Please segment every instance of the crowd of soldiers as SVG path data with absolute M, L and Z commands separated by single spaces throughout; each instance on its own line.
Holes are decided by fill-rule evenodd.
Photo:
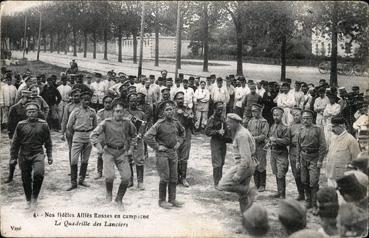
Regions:
M 192 135 L 203 133 L 210 137 L 211 159 L 215 189 L 238 193 L 244 226 L 251 230 L 260 229 L 250 225 L 249 216 L 255 219 L 255 214 L 265 214 L 263 208 L 254 203 L 257 192 L 261 193 L 266 190 L 266 168 L 268 160 L 276 180 L 277 193 L 272 197 L 286 199 L 286 174 L 291 166 L 298 193 L 297 201 L 305 201 L 305 208 L 301 208 L 292 200 L 284 200 L 283 206 L 299 209 L 312 209 L 313 214 L 322 215 L 318 206 L 320 173 L 325 159 L 328 186 L 338 189 L 346 202 L 355 204 L 361 209 L 360 203 L 367 198 L 366 194 L 355 200 L 346 197 L 345 192 L 352 192 L 352 185 L 361 189 L 363 178 L 360 172 L 348 173 L 349 165 L 362 170 L 367 177 L 367 151 L 361 147 L 353 136 L 358 130 L 368 130 L 368 95 L 360 92 L 360 87 L 354 86 L 349 94 L 345 88 L 332 87 L 324 80 L 320 80 L 317 86 L 296 81 L 292 90 L 290 78 L 281 83 L 251 80 L 241 76 L 230 75 L 224 78 L 214 75 L 204 78 L 191 76 L 185 79 L 182 73 L 173 81 L 164 69 L 159 77 L 142 75 L 138 77 L 109 71 L 105 77 L 100 73 L 89 75 L 78 74 L 61 74 L 59 81 L 57 75 L 33 75 L 28 71 L 21 76 L 2 67 L 1 102 L 1 127 L 7 128 L 11 144 L 10 168 L 7 183 L 12 182 L 15 166 L 19 160 L 27 203 L 31 206 L 36 205 L 44 174 L 44 154 L 42 146 L 45 146 L 49 164 L 53 164 L 50 128 L 61 133 L 62 139 L 68 142 L 71 185 L 65 190 L 70 191 L 80 186 L 90 187 L 85 179 L 92 147 L 98 151 L 96 180 L 105 177 L 107 201 L 112 201 L 113 180 L 116 166 L 120 174 L 121 180 L 115 200 L 120 206 L 127 188 L 134 186 L 134 170 L 136 170 L 138 190 L 144 190 L 144 168 L 150 146 L 155 152 L 159 181 L 159 206 L 168 209 L 184 205 L 176 197 L 177 183 L 189 188 L 187 177 L 187 166 L 190 155 Z M 235 164 L 229 171 L 223 173 L 228 143 L 233 143 Z M 281 222 L 297 220 L 282 216 Z M 249 184 L 253 177 L 256 189 Z M 80 159 L 79 178 L 78 180 L 78 163 Z

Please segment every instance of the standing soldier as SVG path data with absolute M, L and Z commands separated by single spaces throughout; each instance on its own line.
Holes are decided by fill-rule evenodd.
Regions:
M 107 90 L 107 86 L 105 82 L 101 81 L 102 79 L 102 75 L 99 73 L 95 73 L 95 77 L 96 81 L 92 83 L 90 88 L 91 88 L 93 92 L 92 100 L 92 107 L 97 111 L 103 108 L 103 99 Z
M 62 75 L 61 78 L 61 85 L 58 86 L 57 89 L 58 90 L 60 94 L 62 99 L 58 106 L 58 111 L 59 121 L 60 125 L 62 122 L 64 110 L 69 101 L 69 97 L 72 89 L 67 83 L 67 77 L 66 75 Z
M 104 108 L 99 110 L 97 113 L 97 124 L 99 124 L 104 120 L 107 118 L 111 118 L 113 115 L 112 104 L 112 100 L 113 100 L 111 96 L 106 96 L 102 99 L 103 105 L 104 103 Z M 103 161 L 102 154 L 100 153 L 98 153 L 97 164 L 97 175 L 94 179 L 98 179 L 102 177 L 103 165 Z M 103 148 L 105 145 L 105 141 L 103 140 L 103 136 L 102 136 L 98 139 L 101 139 L 100 142 Z
M 38 91 L 38 87 L 35 85 L 37 84 L 34 84 L 30 86 L 29 89 L 31 92 L 31 96 L 29 97 L 29 101 L 31 101 L 35 103 L 39 106 L 40 110 L 41 114 L 42 112 L 43 119 L 47 120 L 46 119 L 49 113 L 50 108 L 46 101 L 40 96 L 39 97 Z
M 195 97 L 196 103 L 195 101 L 196 109 L 196 124 L 195 126 L 196 130 L 204 129 L 207 123 L 207 122 L 209 107 L 210 94 L 208 90 L 209 89 L 204 88 L 206 87 L 206 82 L 203 78 L 201 81 L 200 79 L 200 86 L 195 92 Z
M 226 87 L 223 87 L 223 79 L 221 78 L 217 78 L 217 82 L 216 85 L 213 85 L 210 94 L 212 102 L 214 103 L 219 101 L 223 102 L 224 109 L 223 112 L 223 118 L 227 117 L 226 116 L 226 106 L 230 99 L 230 97 Z
M 142 138 L 146 131 L 146 121 L 147 121 L 145 112 L 144 112 L 137 107 L 137 93 L 133 93 L 128 95 L 129 107 L 128 111 L 131 121 L 135 126 L 137 131 L 137 135 L 135 149 L 132 155 L 133 157 L 133 162 L 130 161 L 131 174 L 132 174 L 130 183 L 133 187 L 133 176 L 134 178 L 133 169 L 133 163 L 136 164 L 137 181 L 138 185 L 137 186 L 139 190 L 144 190 L 143 182 L 144 180 L 144 171 L 145 159 L 146 159 L 144 147 L 144 142 Z
M 89 185 L 85 182 L 85 178 L 87 170 L 89 157 L 91 152 L 92 146 L 90 142 L 90 132 L 96 127 L 97 123 L 96 112 L 89 106 L 91 98 L 91 93 L 86 91 L 81 94 L 81 106 L 73 110 L 70 116 L 68 121 L 67 126 L 68 133 L 73 134 L 71 153 L 72 157 L 71 162 L 71 186 L 66 190 L 69 191 L 77 188 L 77 184 L 78 164 L 79 157 L 81 157 L 81 163 L 80 172 L 79 185 L 89 187 Z
M 226 152 L 227 148 L 226 144 L 230 139 L 225 137 L 225 132 L 226 128 L 225 119 L 222 117 L 224 108 L 223 102 L 217 102 L 214 106 L 214 113 L 209 119 L 205 129 L 205 134 L 211 137 L 210 143 L 213 172 L 214 187 L 217 189 L 219 181 L 221 180 L 223 173 L 223 167 L 225 160 Z
M 286 183 L 285 176 L 288 170 L 288 151 L 287 146 L 289 145 L 289 141 L 288 130 L 287 126 L 282 123 L 282 119 L 284 112 L 283 108 L 278 107 L 274 107 L 272 110 L 273 115 L 274 123 L 271 127 L 269 132 L 267 142 L 270 146 L 271 152 L 271 159 L 270 161 L 273 174 L 276 176 L 277 188 L 278 192 L 272 197 L 285 199 L 285 193 Z
M 129 120 L 124 118 L 124 106 L 119 102 L 113 106 L 113 117 L 104 119 L 91 133 L 91 142 L 98 150 L 100 154 L 103 154 L 104 166 L 104 173 L 106 185 L 106 199 L 108 202 L 112 201 L 112 194 L 114 178 L 115 176 L 114 163 L 117 167 L 121 177 L 121 183 L 120 183 L 115 201 L 118 205 L 122 206 L 122 200 L 128 186 L 131 173 L 127 156 L 132 155 L 136 134 L 136 130 L 134 125 Z M 102 134 L 103 135 L 106 146 L 102 147 L 99 138 Z
M 60 127 L 59 122 L 59 118 L 57 113 L 58 111 L 58 104 L 61 102 L 62 98 L 59 91 L 57 89 L 53 83 L 51 77 L 47 78 L 47 83 L 43 88 L 41 95 L 49 107 L 49 110 L 47 115 L 45 115 L 45 118 L 49 125 L 49 127 L 58 131 L 59 131 Z
M 289 146 L 289 159 L 293 175 L 294 176 L 298 192 L 298 196 L 296 200 L 301 201 L 305 199 L 304 193 L 304 189 L 303 185 L 301 181 L 301 170 L 296 168 L 296 164 L 299 158 L 297 148 L 298 137 L 301 130 L 303 126 L 301 122 L 302 109 L 298 107 L 294 107 L 291 111 L 294 120 L 292 124 L 289 129 L 290 142 Z
M 306 196 L 305 204 L 307 209 L 313 207 L 314 209 L 313 213 L 316 214 L 317 210 L 317 192 L 319 188 L 319 184 L 320 168 L 322 167 L 322 163 L 327 151 L 326 143 L 323 130 L 322 128 L 316 125 L 313 125 L 313 117 L 314 113 L 309 110 L 304 110 L 302 114 L 302 122 L 303 126 L 300 131 L 298 138 L 297 144 L 298 160 L 296 164 L 296 168 L 301 170 L 301 181 L 304 186 L 305 190 L 305 198 Z
M 266 151 L 264 150 L 265 142 L 267 138 L 269 129 L 269 125 L 267 121 L 262 117 L 261 113 L 262 109 L 262 105 L 258 104 L 252 104 L 251 107 L 252 118 L 248 123 L 248 129 L 254 138 L 256 146 L 256 153 L 255 153 L 258 163 L 255 170 L 254 176 L 254 180 L 257 190 L 261 192 L 265 191 L 266 181 Z
M 233 141 L 234 154 L 236 163 L 222 178 L 219 183 L 218 188 L 221 190 L 225 191 L 238 193 L 240 197 L 239 200 L 241 215 L 252 205 L 256 195 L 255 189 L 250 187 L 250 181 L 255 169 L 257 161 L 253 158 L 255 153 L 255 142 L 250 132 L 245 128 L 241 125 L 242 119 L 237 114 L 231 113 L 227 115 L 226 124 Z
M 165 209 L 169 209 L 173 207 L 180 207 L 184 204 L 176 200 L 176 195 L 177 173 L 178 163 L 177 150 L 184 140 L 185 132 L 183 126 L 174 117 L 174 112 L 175 106 L 173 100 L 160 105 L 160 109 L 164 111 L 163 113 L 164 117 L 158 120 L 146 133 L 144 137 L 145 142 L 156 151 L 156 164 L 159 176 L 160 176 L 159 191 L 159 206 Z M 166 200 L 167 186 L 168 188 L 169 196 L 168 203 Z
M 74 109 L 80 106 L 81 105 L 80 100 L 81 102 L 81 93 L 80 89 L 75 89 L 71 91 L 72 101 L 66 105 L 64 109 L 63 116 L 61 124 L 61 136 L 62 134 L 61 140 L 64 141 L 66 140 L 68 145 L 69 153 L 69 161 L 71 164 L 71 154 L 72 142 L 73 134 L 70 134 L 68 130 L 66 130 L 69 117 Z
M 190 153 L 191 147 L 191 143 L 192 131 L 191 131 L 194 125 L 194 116 L 193 112 L 189 107 L 184 105 L 185 95 L 181 90 L 175 94 L 174 98 L 176 102 L 177 106 L 175 114 L 175 118 L 181 123 L 185 130 L 185 137 L 183 142 L 177 151 L 178 155 L 178 176 L 179 182 L 186 187 L 189 187 L 189 183 L 186 179 L 187 171 L 187 165 Z
M 44 177 L 44 153 L 43 146 L 45 146 L 48 159 L 48 164 L 51 165 L 53 161 L 52 154 L 52 143 L 50 135 L 50 131 L 46 121 L 37 118 L 39 108 L 37 104 L 33 103 L 29 103 L 26 107 L 27 120 L 20 121 L 17 126 L 14 135 L 10 153 L 11 155 L 11 160 L 10 164 L 15 164 L 18 158 L 21 170 L 23 186 L 28 206 L 32 205 L 37 206 L 37 201 Z

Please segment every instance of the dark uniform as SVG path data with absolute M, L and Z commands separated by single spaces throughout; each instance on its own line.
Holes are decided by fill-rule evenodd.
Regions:
M 177 172 L 178 164 L 178 159 L 176 149 L 177 146 L 183 142 L 185 134 L 185 131 L 179 121 L 175 119 L 170 120 L 163 118 L 157 121 L 146 133 L 144 137 L 145 142 L 156 151 L 156 164 L 159 176 L 160 176 L 159 191 L 159 206 L 169 208 L 170 206 L 166 201 L 167 185 L 169 192 L 169 202 L 174 206 L 178 205 L 176 199 L 176 185 L 178 178 Z M 171 102 L 161 106 L 161 109 L 168 108 L 168 104 L 171 104 L 173 108 L 175 103 Z M 165 150 L 159 150 L 159 147 L 165 147 Z
M 92 144 L 96 145 L 99 141 L 99 137 L 103 135 L 105 143 L 103 156 L 104 164 L 103 172 L 105 177 L 107 196 L 107 200 L 112 200 L 112 195 L 113 183 L 115 175 L 114 164 L 118 169 L 121 179 L 121 181 L 115 201 L 122 204 L 122 199 L 127 189 L 131 175 L 131 173 L 127 156 L 128 151 L 132 151 L 135 144 L 136 132 L 135 126 L 128 120 L 124 118 L 122 121 L 117 121 L 112 118 L 107 118 L 100 123 L 93 131 L 90 136 Z
M 273 123 L 273 117 L 271 111 L 271 109 L 277 106 L 277 104 L 273 102 L 278 93 L 275 93 L 273 88 L 273 90 L 272 90 L 265 92 L 262 98 L 262 103 L 264 107 L 263 106 L 262 116 L 268 121 L 269 125 L 272 125 Z M 273 82 L 269 82 L 269 86 L 267 87 L 271 88 L 275 86 L 274 85 Z
M 287 147 L 289 144 L 289 140 L 288 127 L 281 122 L 277 123 L 279 124 L 274 123 L 271 127 L 268 134 L 268 138 L 274 137 L 277 140 L 273 143 L 267 142 L 270 144 L 271 154 L 271 159 L 270 161 L 273 174 L 276 176 L 277 188 L 278 192 L 275 197 L 285 198 L 285 193 L 286 183 L 285 176 L 288 170 L 288 164 L 289 166 L 288 157 L 288 151 Z M 283 114 L 284 110 L 278 107 L 272 108 L 272 114 L 275 110 L 279 110 Z
M 185 130 L 185 137 L 183 142 L 180 146 L 177 151 L 178 157 L 178 178 L 180 183 L 187 187 L 190 186 L 189 185 L 186 179 L 187 171 L 187 166 L 191 148 L 192 128 L 194 127 L 195 121 L 194 122 L 195 117 L 192 109 L 186 107 L 177 103 L 177 107 L 175 113 L 175 117 L 181 124 Z M 175 94 L 174 99 L 176 100 L 181 94 L 183 99 L 184 93 L 181 91 Z
M 84 182 L 86 175 L 88 164 L 89 157 L 91 152 L 92 146 L 90 142 L 90 132 L 96 127 L 97 123 L 96 112 L 90 107 L 84 108 L 82 102 L 81 106 L 74 109 L 71 114 L 68 121 L 67 126 L 68 133 L 74 134 L 73 135 L 71 153 L 71 182 L 72 186 L 68 190 L 73 189 L 77 187 L 77 183 L 78 163 L 79 157 L 81 157 L 81 165 L 80 172 L 79 185 L 88 187 L 88 185 Z M 81 94 L 81 98 L 86 94 L 90 96 L 92 95 L 87 92 Z
M 297 139 L 297 150 L 299 161 L 299 166 L 296 167 L 301 167 L 301 181 L 304 186 L 305 190 L 306 202 L 306 207 L 311 209 L 312 205 L 316 210 L 317 206 L 316 202 L 317 200 L 317 192 L 319 188 L 319 183 L 320 169 L 317 164 L 322 162 L 327 152 L 327 148 L 323 129 L 316 125 L 312 125 L 309 127 L 303 126 L 301 129 Z M 313 117 L 313 111 L 306 110 L 302 113 L 309 112 Z
M 23 186 L 27 202 L 30 203 L 31 199 L 36 202 L 41 188 L 44 176 L 44 156 L 43 146 L 45 146 L 47 156 L 50 160 L 52 157 L 52 143 L 50 135 L 50 131 L 46 121 L 39 119 L 32 121 L 28 119 L 19 122 L 15 130 L 10 152 L 11 158 L 13 161 L 18 159 L 21 171 Z
M 221 179 L 223 174 L 223 167 L 225 162 L 225 158 L 227 149 L 226 143 L 231 143 L 233 140 L 225 136 L 225 131 L 223 135 L 218 132 L 222 129 L 225 130 L 226 126 L 224 118 L 222 117 L 222 113 L 218 114 L 214 113 L 208 120 L 205 130 L 205 134 L 210 137 L 211 137 L 210 141 L 211 155 L 213 171 L 214 186 L 216 187 Z M 219 108 L 223 109 L 223 102 L 217 102 L 214 109 L 215 111 Z
M 289 158 L 292 171 L 296 184 L 299 195 L 298 199 L 296 200 L 304 200 L 304 189 L 303 185 L 301 181 L 301 170 L 297 168 L 296 167 L 296 162 L 299 158 L 297 148 L 298 138 L 299 134 L 303 127 L 304 126 L 300 123 L 294 123 L 290 126 L 289 131 L 290 141 L 289 154 Z
M 264 150 L 265 142 L 267 138 L 269 129 L 269 125 L 266 119 L 263 118 L 260 113 L 260 118 L 252 117 L 247 126 L 248 129 L 254 138 L 256 146 L 256 150 L 255 155 L 258 162 L 255 170 L 254 177 L 254 181 L 257 189 L 261 192 L 265 190 L 266 182 L 266 151 Z M 260 111 L 262 110 L 262 106 L 258 104 L 251 105 L 251 111 L 257 110 Z

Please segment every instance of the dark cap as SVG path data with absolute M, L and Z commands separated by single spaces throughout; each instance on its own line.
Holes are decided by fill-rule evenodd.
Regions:
M 222 82 L 224 80 L 220 77 L 219 77 L 215 80 L 218 82 Z
M 149 77 L 150 79 L 155 78 L 155 75 L 149 75 Z
M 102 74 L 97 72 L 95 73 L 95 77 L 100 78 L 102 78 Z
M 222 101 L 218 101 L 214 103 L 214 108 L 219 107 L 217 106 L 222 106 L 223 108 L 224 104 Z
M 92 93 L 91 92 L 86 90 L 87 91 L 82 91 L 81 93 L 81 97 L 86 96 L 86 95 L 90 97 L 92 97 Z
M 133 88 L 134 89 L 136 90 L 136 86 L 135 85 L 131 85 L 127 88 L 127 92 L 128 91 Z
M 345 120 L 342 116 L 336 115 L 338 116 L 334 116 L 331 120 L 331 123 L 335 125 L 340 125 L 345 124 Z
M 137 97 L 138 96 L 137 93 L 130 93 L 127 97 L 128 101 L 130 101 L 132 97 Z
M 284 82 L 283 84 L 282 82 L 282 87 L 290 87 L 290 84 L 288 82 Z
M 166 88 L 162 88 L 161 91 L 161 93 L 164 93 L 165 91 L 170 92 L 170 88 L 164 87 Z
M 175 102 L 170 100 L 166 101 L 161 103 L 159 103 L 158 108 L 159 115 L 164 111 L 166 107 L 170 106 L 175 107 Z
M 323 187 L 322 189 L 321 187 L 317 193 L 317 198 L 319 209 L 319 216 L 322 217 L 332 218 L 336 218 L 338 214 L 339 205 L 338 202 L 338 198 L 336 190 L 334 187 Z
M 172 82 L 173 82 L 173 79 L 171 78 L 167 78 L 166 81 L 169 82 L 167 81 Z
M 313 117 L 314 116 L 314 112 L 311 110 L 306 109 L 301 111 L 303 112 L 301 113 L 308 113 Z
M 263 206 L 254 203 L 251 207 L 244 212 L 242 218 L 242 223 L 245 228 L 249 233 L 250 235 L 257 236 L 261 236 L 267 233 L 269 229 L 268 216 L 267 211 Z
M 32 102 L 28 102 L 25 107 L 26 111 L 31 110 L 39 110 L 40 107 L 39 106 L 36 102 L 30 101 Z
M 306 209 L 297 201 L 293 199 L 286 199 L 280 201 L 279 206 L 278 217 L 283 226 L 289 231 L 294 232 L 301 229 L 305 228 L 306 224 Z
M 184 96 L 184 92 L 180 91 L 179 91 L 175 93 L 174 98 L 175 99 L 180 95 Z
M 81 90 L 78 88 L 73 89 L 70 93 L 70 95 L 74 95 L 76 93 L 81 93 Z
M 189 80 L 185 78 L 184 79 L 183 77 L 182 82 L 188 82 Z
M 129 75 L 128 78 L 129 79 L 133 79 L 137 77 L 133 75 Z
M 272 113 L 275 111 L 273 110 L 277 110 L 283 113 L 284 113 L 284 109 L 280 107 L 273 107 L 271 110 Z
M 337 187 L 342 196 L 347 195 L 348 195 L 355 201 L 359 201 L 366 196 L 366 193 L 367 187 L 360 184 L 357 178 L 354 174 L 349 174 L 341 177 L 336 180 L 337 184 Z M 347 201 L 350 202 L 352 201 Z
M 262 109 L 264 107 L 262 105 L 255 103 L 251 105 L 251 111 L 257 110 L 258 111 Z

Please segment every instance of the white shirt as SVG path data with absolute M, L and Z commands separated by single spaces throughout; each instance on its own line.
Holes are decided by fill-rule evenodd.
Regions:
M 63 101 L 67 101 L 69 98 L 69 93 L 71 92 L 72 88 L 68 85 L 59 85 L 57 88 L 57 89 L 59 92 L 61 96 Z
M 294 105 L 299 106 L 301 105 L 301 101 L 305 100 L 304 99 L 304 95 L 305 96 L 303 92 L 301 91 L 295 91 L 294 89 L 290 91 L 294 96 L 295 98 L 295 102 L 296 104 Z
M 283 108 L 291 108 L 295 105 L 295 101 L 294 94 L 293 94 L 289 92 L 287 94 L 283 93 L 279 93 L 275 99 L 274 100 L 275 103 L 277 103 L 277 106 Z
M 316 98 L 314 105 L 314 110 L 316 111 L 318 109 L 323 109 L 324 112 L 325 107 L 329 104 L 329 100 L 328 97 L 324 96 L 323 100 L 321 97 Z
M 206 103 L 208 102 L 210 98 L 210 94 L 209 90 L 205 88 L 206 89 L 202 89 L 201 87 L 199 88 L 195 91 L 195 92 L 194 96 L 197 102 L 198 99 L 200 101 L 198 102 Z
M 329 103 L 325 108 L 323 112 L 324 121 L 324 125 L 329 125 L 331 124 L 331 120 L 332 118 L 340 113 L 340 105 L 336 103 L 333 104 L 333 105 Z
M 105 95 L 106 89 L 107 91 L 106 84 L 104 82 L 100 81 L 101 82 L 95 82 L 91 83 L 90 87 L 93 91 L 93 97 L 96 97 L 95 101 L 96 99 L 97 101 L 95 102 L 102 103 L 103 99 Z M 91 100 L 94 101 L 94 98 Z
M 230 98 L 229 94 L 226 88 L 224 87 L 222 87 L 220 88 L 216 85 L 212 87 L 211 96 L 211 97 L 214 102 L 216 102 L 220 101 L 224 103 L 228 103 Z
M 245 99 L 245 96 L 250 93 L 250 92 L 249 88 L 245 86 L 246 87 L 242 87 L 242 86 L 240 87 L 236 87 L 235 90 L 235 106 L 240 107 L 242 107 L 242 105 Z
M 194 93 L 195 94 L 193 89 L 189 87 L 187 89 L 183 88 L 184 96 L 184 106 L 188 107 L 189 108 L 193 108 L 194 97 Z
M 359 129 L 363 130 L 367 130 L 369 125 L 369 119 L 367 114 L 363 114 L 359 116 L 357 120 L 353 123 L 353 127 L 355 130 L 359 130 Z
M 263 87 L 260 89 L 256 88 L 256 93 L 259 94 L 262 98 L 265 92 L 265 89 Z
M 14 85 L 10 85 L 3 83 L 2 82 L 1 87 L 0 102 L 0 106 L 11 106 L 16 103 L 15 102 L 17 91 L 16 87 Z

